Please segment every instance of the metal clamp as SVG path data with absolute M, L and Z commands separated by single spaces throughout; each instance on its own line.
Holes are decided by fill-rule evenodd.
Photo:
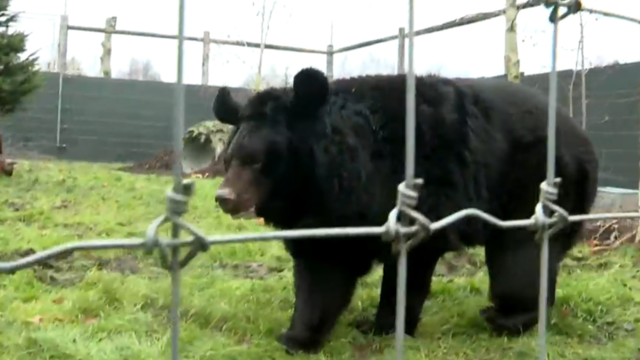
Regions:
M 570 223 L 569 213 L 564 209 L 555 203 L 558 199 L 559 189 L 561 182 L 561 178 L 556 178 L 550 187 L 545 180 L 540 186 L 540 196 L 538 204 L 536 205 L 534 214 L 532 218 L 534 222 L 533 229 L 537 230 L 536 241 L 542 242 L 545 230 L 551 236 Z
M 582 4 L 580 0 L 541 0 L 539 1 L 545 8 L 552 9 L 548 20 L 552 23 L 558 22 L 566 18 L 571 15 L 579 12 L 582 8 Z M 561 7 L 566 9 L 562 15 L 558 15 Z
M 422 179 L 415 179 L 408 185 L 406 181 L 399 184 L 396 206 L 389 214 L 388 219 L 384 226 L 384 232 L 381 238 L 385 241 L 393 241 L 393 250 L 397 252 L 399 250 L 398 241 L 403 235 L 405 226 L 398 221 L 400 214 L 407 216 L 410 220 L 410 228 L 405 230 L 415 229 L 415 233 L 411 237 L 405 244 L 407 250 L 414 248 L 419 242 L 428 238 L 431 234 L 431 221 L 418 211 L 414 209 L 417 205 L 419 200 L 419 191 L 424 182 Z
M 162 268 L 169 270 L 170 266 L 168 246 L 169 242 L 176 239 L 169 240 L 160 238 L 158 233 L 163 224 L 170 223 L 177 225 L 181 230 L 185 230 L 193 236 L 188 242 L 192 245 L 189 251 L 180 261 L 178 266 L 182 269 L 201 252 L 207 251 L 210 246 L 206 240 L 206 236 L 200 231 L 180 218 L 188 211 L 188 203 L 195 190 L 195 183 L 189 180 L 181 182 L 179 190 L 172 186 L 167 192 L 167 213 L 155 219 L 148 228 L 146 232 L 144 252 L 149 255 L 157 248 L 159 252 L 160 264 Z

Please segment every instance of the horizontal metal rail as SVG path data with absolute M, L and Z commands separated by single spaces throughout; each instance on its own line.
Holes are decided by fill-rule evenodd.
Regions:
M 494 11 L 479 13 L 471 15 L 467 15 L 444 23 L 415 31 L 414 36 L 419 36 L 447 30 L 463 26 L 477 23 L 492 19 L 504 15 L 506 9 L 502 9 Z M 336 49 L 333 53 L 341 53 L 363 48 L 399 39 L 399 34 L 388 36 L 351 45 Z M 521 10 L 535 7 L 540 5 L 535 1 L 530 1 L 517 5 L 518 9 Z
M 155 33 L 151 32 L 120 30 L 106 30 L 105 28 L 81 26 L 69 25 L 68 30 L 98 33 L 107 33 L 117 35 L 122 35 L 144 37 L 162 39 L 177 40 L 179 36 L 175 35 Z M 302 53 L 327 54 L 327 50 L 322 50 L 310 49 L 288 46 L 269 44 L 264 44 L 265 49 L 296 52 Z M 237 46 L 260 49 L 261 45 L 260 43 L 238 40 L 209 39 L 208 41 L 215 44 Z M 185 36 L 183 40 L 187 41 L 204 42 L 204 37 Z
M 235 235 L 215 235 L 207 236 L 206 241 L 209 245 L 285 240 L 320 238 L 382 236 L 386 230 L 385 226 L 368 227 L 321 228 L 315 229 L 276 231 L 260 233 L 251 233 Z M 68 243 L 44 250 L 17 260 L 0 262 L 0 273 L 10 273 L 31 267 L 58 257 L 79 251 L 111 250 L 122 249 L 144 249 L 149 245 L 143 238 L 131 238 L 128 239 L 88 240 Z M 511 228 L 533 227 L 535 223 L 534 219 L 511 220 L 501 220 L 483 211 L 471 208 L 459 211 L 431 224 L 430 228 L 432 232 L 440 230 L 464 218 L 469 217 L 479 218 L 497 227 L 506 229 Z M 631 212 L 627 213 L 612 213 L 577 215 L 569 216 L 569 222 L 593 221 L 595 220 L 640 218 L 640 213 Z M 188 240 L 160 240 L 160 246 L 168 248 L 193 246 L 195 239 Z M 416 231 L 416 227 L 410 227 L 402 231 L 404 235 L 410 235 Z
M 449 21 L 443 23 L 418 30 L 416 30 L 414 36 L 420 36 L 430 34 L 477 23 L 500 17 L 505 14 L 505 8 L 493 11 L 485 12 L 468 15 Z M 399 35 L 397 34 L 366 41 L 338 48 L 333 51 L 334 54 L 347 52 L 399 39 Z M 628 16 L 600 10 L 591 8 L 583 7 L 581 11 L 596 15 L 600 15 L 640 24 L 640 19 L 635 18 Z M 523 10 L 533 8 L 539 6 L 539 1 L 534 0 L 516 5 L 518 10 Z

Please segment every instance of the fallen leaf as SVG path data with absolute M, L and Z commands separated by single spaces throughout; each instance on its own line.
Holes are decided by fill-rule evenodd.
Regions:
M 38 315 L 39 316 L 34 316 L 33 318 L 26 320 L 28 321 L 35 324 L 42 324 L 43 321 L 43 317 Z
M 98 318 L 89 316 L 87 316 L 83 318 L 83 323 L 87 325 L 92 325 L 97 323 L 98 322 Z

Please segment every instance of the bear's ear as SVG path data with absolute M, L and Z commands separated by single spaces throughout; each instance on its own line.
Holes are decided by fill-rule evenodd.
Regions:
M 329 95 L 329 83 L 328 79 L 323 72 L 314 68 L 306 68 L 301 70 L 294 76 L 293 83 L 293 105 L 296 110 L 303 113 L 312 112 L 316 111 L 326 103 Z
M 214 100 L 213 105 L 213 113 L 216 119 L 221 122 L 230 125 L 234 126 L 238 125 L 239 120 L 240 106 L 232 97 L 230 92 L 227 87 L 221 87 L 218 92 Z

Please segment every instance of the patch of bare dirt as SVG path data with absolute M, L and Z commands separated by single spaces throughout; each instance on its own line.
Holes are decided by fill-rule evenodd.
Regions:
M 32 268 L 36 278 L 40 282 L 51 286 L 68 287 L 72 286 L 82 281 L 90 270 L 95 269 L 127 275 L 133 275 L 137 274 L 141 271 L 141 267 L 138 261 L 135 257 L 128 255 L 108 258 L 96 256 L 90 253 L 86 253 L 76 256 L 70 253 L 62 254 L 50 260 L 40 263 Z M 14 261 L 37 253 L 33 248 L 27 249 L 21 249 L 8 252 L 0 253 L 0 261 Z
M 16 212 L 24 210 L 27 206 L 27 204 L 26 203 L 16 199 L 11 199 L 13 200 L 8 200 L 3 202 L 3 204 L 6 208 L 7 209 L 11 211 Z
M 382 355 L 389 347 L 383 344 L 379 344 L 372 342 L 363 342 L 365 343 L 354 344 L 351 346 L 353 354 L 356 360 L 367 360 L 372 358 L 378 356 Z
M 484 257 L 474 253 L 474 252 L 465 251 L 455 252 L 447 254 L 438 262 L 434 275 L 442 277 L 449 277 L 472 276 L 476 274 L 482 270 L 484 266 Z
M 137 259 L 132 256 L 120 256 L 122 257 L 110 258 L 99 258 L 95 259 L 95 265 L 98 269 L 103 270 L 109 272 L 119 273 L 125 275 L 133 275 L 138 274 L 141 270 L 140 264 L 138 263 Z
M 2 136 L 0 133 L 0 175 L 11 177 L 13 174 L 16 163 L 14 160 L 7 158 L 3 152 L 3 147 Z
M 238 263 L 220 263 L 215 267 L 221 269 L 231 272 L 235 276 L 248 279 L 263 279 L 272 274 L 279 273 L 285 269 L 276 267 L 269 266 L 263 263 L 255 262 L 240 262 Z
M 638 235 L 638 227 L 640 223 L 638 219 L 615 219 L 613 220 L 605 220 L 586 222 L 583 234 L 584 238 L 589 244 L 593 253 L 600 253 L 615 249 L 623 245 L 633 245 L 640 246 L 640 238 Z
M 173 167 L 174 159 L 173 151 L 169 149 L 165 149 L 160 151 L 150 159 L 138 162 L 130 166 L 120 168 L 124 171 L 135 174 L 150 175 L 171 175 Z M 205 168 L 189 174 L 187 173 L 183 173 L 184 178 L 194 177 L 197 178 L 215 178 L 224 174 L 224 167 L 221 156 L 218 161 L 212 160 L 210 164 Z

